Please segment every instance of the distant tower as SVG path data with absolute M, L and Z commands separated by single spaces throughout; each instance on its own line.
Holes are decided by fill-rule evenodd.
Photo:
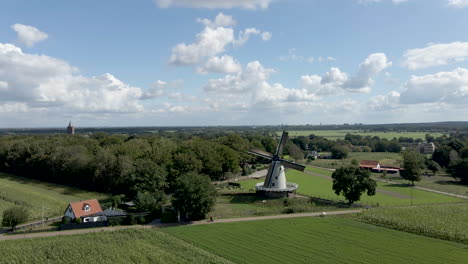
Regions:
M 67 129 L 67 134 L 73 135 L 74 133 L 75 135 L 75 128 L 71 125 L 71 121 L 70 121 L 68 126 Z

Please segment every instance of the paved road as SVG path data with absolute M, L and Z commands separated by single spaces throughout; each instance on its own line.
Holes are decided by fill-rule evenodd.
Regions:
M 263 216 L 253 217 L 239 218 L 217 219 L 214 221 L 209 221 L 205 220 L 183 223 L 159 224 L 157 223 L 150 225 L 118 226 L 114 227 L 107 227 L 97 228 L 83 229 L 60 231 L 39 233 L 11 235 L 0 235 L 0 241 L 7 240 L 25 239 L 29 238 L 46 237 L 81 234 L 98 232 L 111 231 L 122 229 L 133 228 L 162 228 L 174 226 L 185 225 L 190 225 L 211 224 L 233 222 L 253 221 L 273 219 L 295 218 L 302 217 L 315 217 L 324 215 L 324 212 L 317 212 L 313 213 L 286 214 L 282 215 Z M 349 210 L 337 211 L 325 212 L 325 215 L 337 215 L 358 213 L 363 210 Z

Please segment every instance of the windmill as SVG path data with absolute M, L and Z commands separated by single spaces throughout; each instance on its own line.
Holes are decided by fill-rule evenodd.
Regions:
M 257 193 L 268 196 L 273 197 L 289 196 L 294 194 L 298 187 L 298 185 L 294 183 L 290 183 L 286 182 L 285 171 L 285 167 L 301 171 L 304 171 L 305 166 L 300 165 L 296 163 L 285 160 L 281 158 L 283 151 L 285 145 L 288 138 L 288 133 L 284 130 L 280 141 L 275 154 L 268 153 L 268 152 L 257 149 L 250 149 L 248 153 L 264 158 L 271 160 L 271 164 L 270 165 L 264 183 L 256 183 L 256 189 Z

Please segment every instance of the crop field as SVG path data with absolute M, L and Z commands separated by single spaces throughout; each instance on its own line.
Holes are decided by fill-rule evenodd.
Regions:
M 76 201 L 93 198 L 100 199 L 107 197 L 103 194 L 89 192 L 74 188 L 51 184 L 6 174 L 0 172 L 0 218 L 4 209 L 17 205 L 23 206 L 29 209 L 30 213 L 30 220 L 39 220 L 42 215 L 42 211 L 44 208 L 44 216 L 50 217 L 63 215 L 64 212 L 68 203 L 72 201 Z
M 420 190 L 414 189 L 405 185 L 393 184 L 378 182 L 377 192 L 375 196 L 368 196 L 364 193 L 358 203 L 368 206 L 398 206 L 430 204 L 447 203 L 462 203 L 467 201 L 462 199 Z M 337 196 L 332 189 L 332 180 L 326 178 L 291 170 L 287 172 L 287 181 L 299 184 L 298 193 L 309 196 L 319 198 L 335 201 L 345 201 L 344 196 Z M 262 180 L 253 179 L 240 182 L 243 188 L 248 189 L 253 189 L 256 183 Z M 308 167 L 307 170 L 327 176 L 331 176 L 332 172 L 322 169 Z
M 333 140 L 340 139 L 344 139 L 345 135 L 349 133 L 350 134 L 365 136 L 370 136 L 372 137 L 377 136 L 381 138 L 385 138 L 390 140 L 394 138 L 407 137 L 417 139 L 425 139 L 426 132 L 371 132 L 360 130 L 306 130 L 302 131 L 288 131 L 290 137 L 304 136 L 308 136 L 312 134 L 317 136 L 321 136 Z M 439 137 L 443 135 L 442 133 L 428 133 L 435 137 Z M 282 131 L 278 131 L 277 134 L 280 135 L 282 134 Z
M 464 243 L 468 245 L 468 204 L 453 204 L 449 205 L 440 205 L 409 207 L 382 208 L 367 210 L 362 213 L 359 218 L 365 222 L 403 231 L 432 237 Z
M 231 263 L 231 262 L 156 229 L 131 228 L 124 230 L 91 233 L 79 235 L 65 236 L 4 241 L 0 241 L 1 254 L 0 263 L 101 263 L 175 263 Z
M 353 159 L 359 162 L 362 160 L 375 160 L 379 162 L 384 165 L 396 166 L 400 166 L 402 158 L 399 153 L 379 152 L 350 152 L 347 158 L 342 160 L 330 159 L 320 159 L 314 160 L 309 162 L 309 164 L 316 166 L 327 168 L 337 168 L 343 166 L 350 165 Z
M 426 237 L 394 230 L 363 223 L 353 219 L 337 217 L 327 217 L 325 218 L 300 218 L 257 221 L 174 227 L 163 229 L 163 231 L 168 233 L 236 263 L 445 263 L 465 263 L 468 258 L 468 251 L 465 244 L 458 243 Z

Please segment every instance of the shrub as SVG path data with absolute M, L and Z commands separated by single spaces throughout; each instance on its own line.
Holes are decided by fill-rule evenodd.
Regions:
M 173 223 L 177 222 L 178 218 L 178 215 L 176 211 L 174 210 L 166 210 L 163 214 L 162 212 L 161 222 L 164 223 Z
M 14 207 L 7 208 L 3 213 L 2 221 L 2 225 L 7 227 L 11 227 L 13 228 L 17 226 L 18 224 L 23 223 L 27 221 L 29 217 L 29 212 L 26 208 L 18 206 L 14 206 Z

